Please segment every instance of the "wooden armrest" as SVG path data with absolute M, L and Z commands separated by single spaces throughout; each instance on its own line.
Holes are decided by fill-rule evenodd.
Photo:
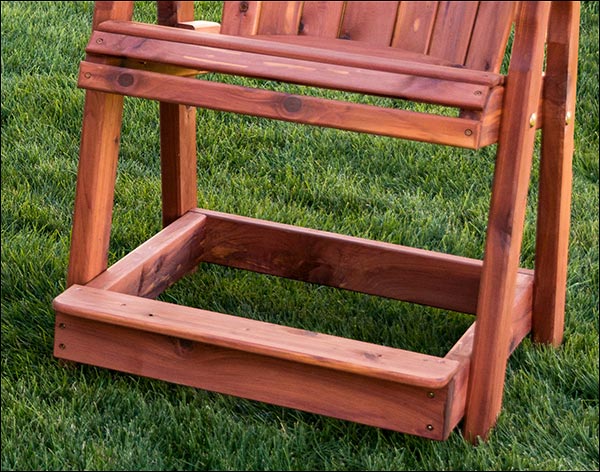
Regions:
M 463 69 L 439 64 L 416 61 L 414 55 L 408 60 L 395 57 L 378 57 L 379 52 L 375 55 L 296 44 L 289 44 L 279 41 L 206 33 L 163 26 L 116 20 L 102 22 L 95 30 L 106 32 L 159 40 L 176 42 L 229 50 L 301 60 L 368 69 L 422 77 L 482 85 L 492 87 L 503 84 L 504 75 L 470 69 Z M 370 48 L 363 48 L 363 52 L 369 52 Z

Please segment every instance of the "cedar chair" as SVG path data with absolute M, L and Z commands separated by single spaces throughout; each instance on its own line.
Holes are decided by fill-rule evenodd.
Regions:
M 508 357 L 530 331 L 535 342 L 561 344 L 564 320 L 579 17 L 579 2 L 337 2 L 295 2 L 225 1 L 220 23 L 194 20 L 193 2 L 158 2 L 158 25 L 132 21 L 133 2 L 95 2 L 93 29 L 80 70 L 78 85 L 86 90 L 67 289 L 52 302 L 56 312 L 55 357 L 316 413 L 442 441 L 461 423 L 462 433 L 471 443 L 487 438 L 500 412 Z M 196 155 L 196 107 L 476 150 L 497 143 L 495 165 L 483 261 L 197 208 Z M 476 315 L 476 320 L 444 358 L 159 301 L 154 298 L 202 262 L 221 265 Z M 159 101 L 163 229 L 109 268 L 108 254 L 124 95 Z M 273 81 L 429 104 L 428 110 L 453 109 L 453 114 L 403 109 L 279 91 L 265 86 L 247 87 L 204 78 L 208 72 Z M 542 129 L 535 270 L 521 269 L 519 261 L 536 130 Z M 512 43 L 507 73 L 501 73 L 508 43 Z

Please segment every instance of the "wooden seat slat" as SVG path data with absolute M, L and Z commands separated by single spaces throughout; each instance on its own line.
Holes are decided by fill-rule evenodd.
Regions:
M 223 347 L 231 348 L 268 356 L 382 379 L 391 380 L 426 388 L 442 388 L 450 381 L 460 364 L 456 361 L 335 336 L 198 309 L 74 284 L 54 300 L 54 308 L 61 313 L 93 320 Z
M 490 89 L 479 85 L 414 76 L 338 65 L 329 65 L 324 63 L 251 53 L 242 53 L 235 51 L 188 44 L 101 32 L 95 32 L 87 48 L 88 53 L 101 54 L 174 65 L 182 67 L 270 80 L 278 80 L 302 85 L 413 100 L 441 105 L 471 109 L 483 109 Z
M 295 41 L 292 35 L 284 42 L 262 40 L 251 37 L 241 37 L 192 31 L 155 25 L 149 25 L 141 23 L 115 20 L 101 23 L 96 30 L 107 32 L 182 43 L 253 53 L 354 67 L 360 67 L 389 72 L 475 84 L 491 87 L 503 84 L 504 76 L 500 74 L 470 69 L 459 68 L 437 63 L 439 59 L 424 59 L 420 56 L 411 55 L 402 57 L 403 52 L 395 52 L 395 48 L 381 48 L 391 55 L 385 58 L 380 54 L 369 55 L 364 46 L 341 40 L 336 44 L 345 43 L 344 49 L 332 51 L 325 41 L 323 47 L 316 47 L 316 42 L 305 47 L 300 41 L 310 42 L 309 38 L 299 39 L 295 44 L 287 44 L 287 41 Z M 394 57 L 397 53 L 401 58 Z

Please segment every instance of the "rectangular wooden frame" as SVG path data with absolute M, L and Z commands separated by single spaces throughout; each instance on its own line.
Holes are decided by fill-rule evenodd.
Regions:
M 73 285 L 55 299 L 56 321 L 55 353 L 56 357 L 312 412 L 439 440 L 447 438 L 464 414 L 474 323 L 445 357 L 438 357 L 162 302 L 151 300 L 202 262 L 214 263 L 274 275 L 470 313 L 475 313 L 481 261 L 216 212 L 194 208 L 85 285 Z M 513 312 L 511 352 L 531 329 L 533 272 L 520 270 Z M 313 390 L 321 393 L 312 397 L 303 393 Z M 316 263 L 308 267 L 301 264 L 308 259 Z M 218 235 L 228 233 L 226 240 Z

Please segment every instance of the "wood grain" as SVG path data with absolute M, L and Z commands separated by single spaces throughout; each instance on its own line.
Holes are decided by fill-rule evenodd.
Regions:
M 176 337 L 208 344 L 330 369 L 358 374 L 363 376 L 399 382 L 418 387 L 437 389 L 446 386 L 459 366 L 457 362 L 436 357 L 349 339 L 217 313 L 85 286 L 74 285 L 54 299 L 53 306 L 58 312 L 115 325 Z
M 534 302 L 533 336 L 536 341 L 560 346 L 563 336 L 566 292 L 572 177 L 572 160 L 574 145 L 575 107 L 577 75 L 577 60 L 580 6 L 578 2 L 552 2 L 548 35 L 546 75 L 543 91 L 543 122 L 542 135 L 535 267 L 536 279 Z
M 445 439 L 444 412 L 446 408 L 446 388 L 435 390 L 414 387 L 395 382 L 329 369 L 325 367 L 290 361 L 155 333 L 151 333 L 67 315 L 58 312 L 57 317 L 56 357 L 232 395 L 325 415 L 433 439 Z
M 321 47 L 313 43 L 311 47 L 302 46 L 301 38 L 297 38 L 295 43 L 288 44 L 274 40 L 268 41 L 254 38 L 212 34 L 164 27 L 164 26 L 122 21 L 106 21 L 97 29 L 104 32 L 195 45 L 288 58 L 371 69 L 445 80 L 477 84 L 491 87 L 503 84 L 503 76 L 495 73 L 447 66 L 452 63 L 443 59 L 416 60 L 420 56 L 410 55 L 407 60 L 402 60 L 402 54 L 392 48 L 375 48 L 375 55 L 380 49 L 389 50 L 389 57 L 370 57 L 365 46 L 348 41 L 337 41 L 337 45 L 343 43 L 332 52 L 331 48 Z M 106 52 L 101 46 L 97 51 L 102 54 Z M 95 44 L 88 44 L 88 48 L 96 48 Z M 287 41 L 293 41 L 294 37 L 288 37 Z M 435 64 L 447 64 L 445 66 Z
M 340 101 L 250 88 L 215 82 L 204 81 L 199 88 L 197 79 L 172 76 L 130 69 L 125 71 L 120 68 L 84 62 L 80 66 L 79 87 L 175 103 L 181 103 L 193 106 L 295 122 L 416 140 L 472 148 L 477 148 L 481 124 L 476 120 L 449 117 Z M 126 84 L 119 80 L 124 74 L 128 76 Z
M 218 49 L 195 45 L 175 43 L 169 41 L 146 39 L 132 36 L 101 32 L 94 32 L 86 50 L 90 53 L 130 58 L 142 61 L 160 62 L 187 68 L 203 70 L 235 75 L 288 82 L 298 84 L 368 94 L 415 100 L 424 102 L 470 109 L 482 109 L 489 92 L 487 87 L 476 84 L 367 69 L 251 53 L 242 54 L 238 51 Z M 426 64 L 429 67 L 444 67 Z
M 486 438 L 500 411 L 510 339 L 510 317 L 515 292 L 529 179 L 536 128 L 529 124 L 533 113 L 537 112 L 540 96 L 545 34 L 548 22 L 549 2 L 523 2 L 520 9 L 509 72 L 509 79 L 505 90 L 503 118 L 497 153 L 482 275 L 477 313 L 477 321 L 469 382 L 469 395 L 465 417 L 465 433 L 467 438 L 475 442 L 477 437 Z
M 196 213 L 189 212 L 178 219 L 107 269 L 86 285 L 90 287 L 144 297 L 154 298 L 186 274 L 194 270 L 200 261 L 203 234 L 206 218 Z
M 164 102 L 160 102 L 159 106 L 161 173 L 162 207 L 162 220 L 165 227 L 187 211 L 197 205 L 196 156 L 196 108 L 188 106 Z M 194 20 L 194 2 L 166 1 L 159 1 L 158 6 L 158 24 L 165 26 L 176 27 L 180 22 Z
M 398 245 L 303 228 L 206 210 L 192 210 L 207 217 L 206 229 L 203 241 L 203 261 L 320 284 L 381 296 L 435 306 L 467 313 L 475 313 L 477 306 L 477 298 L 481 261 L 411 248 Z

